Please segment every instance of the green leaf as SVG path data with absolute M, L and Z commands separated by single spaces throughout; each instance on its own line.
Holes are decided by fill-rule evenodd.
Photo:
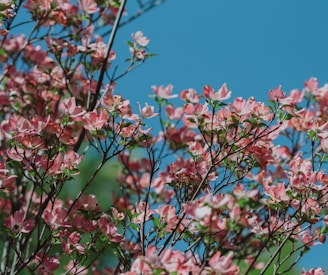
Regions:
M 316 134 L 317 133 L 313 130 L 311 130 L 308 132 L 308 136 L 310 139 L 314 139 L 313 138 Z
M 21 106 L 19 102 L 16 102 L 13 106 L 13 107 L 16 111 L 20 111 L 21 110 Z
M 166 270 L 162 269 L 155 269 L 154 271 L 153 269 L 153 274 L 156 275 L 166 274 Z M 173 274 L 175 273 L 170 273 Z
M 154 53 L 147 53 L 146 58 L 146 59 L 151 58 L 159 55 L 156 54 Z
M 247 198 L 240 198 L 239 200 L 238 198 L 237 204 L 241 207 L 243 207 L 247 205 L 249 201 L 249 199 Z
M 50 3 L 51 9 L 56 9 L 57 5 L 55 2 L 56 1 L 51 1 Z
M 134 43 L 130 41 L 125 42 L 131 47 L 134 47 Z
M 0 55 L 4 57 L 7 57 L 7 53 L 4 48 L 0 48 Z
M 0 11 L 4 11 L 10 7 L 8 5 L 4 3 L 0 3 Z
M 232 121 L 233 119 L 234 125 L 232 126 L 237 125 L 239 124 L 239 118 L 235 117 L 237 116 L 232 116 Z
M 304 254 L 309 252 L 310 251 L 310 247 L 305 246 L 303 250 L 302 251 L 303 256 Z
M 323 157 L 322 155 L 321 162 L 325 162 L 328 158 L 328 154 L 325 154 Z
M 322 234 L 327 234 L 328 232 L 328 226 L 327 228 L 326 226 L 322 228 L 321 231 Z
M 138 228 L 136 224 L 132 223 L 131 222 L 130 226 L 132 229 L 138 231 Z
M 288 113 L 286 113 L 284 117 L 284 120 L 289 120 L 294 117 L 292 114 Z
M 154 218 L 153 221 L 156 227 L 159 228 L 160 228 L 160 223 L 158 218 Z

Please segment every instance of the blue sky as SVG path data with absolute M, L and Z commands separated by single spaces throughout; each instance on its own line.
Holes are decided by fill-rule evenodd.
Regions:
M 118 83 L 121 92 L 130 96 L 141 97 L 151 92 L 149 87 L 154 84 L 158 85 L 172 83 L 175 88 L 175 92 L 179 92 L 183 89 L 192 87 L 200 91 L 203 85 L 210 84 L 218 88 L 226 81 L 235 96 L 241 96 L 245 97 L 254 96 L 260 100 L 266 100 L 268 90 L 281 84 L 286 91 L 295 88 L 302 88 L 303 82 L 311 76 L 316 76 L 322 84 L 327 81 L 328 49 L 327 51 L 328 33 L 327 22 L 328 2 L 323 0 L 309 1 L 288 1 L 284 0 L 266 1 L 243 0 L 235 1 L 205 0 L 201 1 L 191 0 L 168 0 L 165 4 L 144 15 L 132 23 L 121 29 L 117 40 L 116 49 L 121 41 L 125 41 L 132 31 L 142 30 L 151 40 L 149 49 L 159 55 Z
M 118 36 L 114 48 L 122 58 L 126 58 L 128 54 L 127 48 L 122 42 L 128 40 L 132 32 L 142 30 L 151 40 L 149 49 L 158 55 L 150 60 L 118 82 L 116 92 L 121 94 L 130 99 L 132 106 L 136 101 L 152 103 L 147 95 L 152 93 L 150 86 L 173 84 L 175 94 L 186 88 L 194 88 L 200 92 L 204 84 L 209 84 L 218 89 L 222 83 L 227 83 L 229 88 L 233 91 L 233 97 L 241 96 L 246 98 L 253 96 L 258 100 L 263 101 L 267 100 L 268 90 L 279 85 L 287 92 L 294 88 L 302 88 L 305 80 L 313 76 L 317 77 L 321 85 L 328 82 L 328 29 L 327 25 L 328 1 L 324 0 L 308 1 L 300 0 L 296 1 L 278 0 L 273 1 L 253 0 L 237 0 L 233 1 L 209 0 L 168 0 L 165 4 L 145 14 L 137 20 L 119 30 Z M 327 246 L 316 246 L 314 250 L 305 256 L 300 265 L 308 268 L 320 266 L 328 268 L 326 262 Z

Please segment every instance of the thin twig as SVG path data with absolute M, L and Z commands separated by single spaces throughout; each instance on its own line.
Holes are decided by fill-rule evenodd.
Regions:
M 281 250 L 282 248 L 290 238 L 291 236 L 294 232 L 292 229 L 290 232 L 284 239 L 278 247 L 276 251 L 273 254 L 269 260 L 266 264 L 265 267 L 264 267 L 259 275 L 263 275 L 272 263 L 275 258 Z
M 107 45 L 107 50 L 106 55 L 103 61 L 97 85 L 95 94 L 92 102 L 88 108 L 88 111 L 92 111 L 95 107 L 97 103 L 98 97 L 100 93 L 107 66 L 109 58 L 118 28 L 119 28 L 119 24 L 123 14 L 124 9 L 126 4 L 126 0 L 122 0 L 119 10 L 115 19 L 115 21 L 112 29 L 111 30 L 109 39 Z M 77 152 L 79 149 L 85 136 L 86 130 L 83 128 L 78 140 L 74 147 L 74 151 Z

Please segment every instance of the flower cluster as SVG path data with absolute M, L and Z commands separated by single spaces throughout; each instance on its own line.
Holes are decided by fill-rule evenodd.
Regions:
M 49 1 L 29 0 L 21 6 L 9 1 L 0 2 L 0 69 L 0 219 L 2 223 L 0 243 L 0 274 L 28 272 L 34 274 L 211 274 L 237 275 L 259 270 L 263 274 L 273 267 L 279 273 L 293 266 L 302 255 L 314 245 L 324 243 L 328 229 L 328 178 L 326 172 L 328 145 L 327 103 L 328 85 L 320 87 L 315 77 L 307 80 L 302 90 L 293 90 L 287 95 L 280 86 L 269 91 L 268 102 L 259 102 L 253 97 L 246 99 L 238 97 L 228 102 L 233 94 L 225 83 L 216 90 L 208 84 L 199 92 L 190 88 L 174 94 L 172 84 L 151 87 L 154 105 L 133 103 L 116 93 L 116 82 L 154 55 L 148 52 L 149 39 L 140 31 L 133 33 L 128 45 L 127 67 L 113 66 L 117 59 L 111 43 L 106 43 L 108 26 L 112 26 L 110 37 L 115 37 L 117 22 L 124 13 L 124 1 L 109 0 Z M 105 203 L 93 194 L 99 173 L 105 170 L 109 161 L 116 161 L 117 170 L 108 173 L 117 177 L 116 182 L 103 182 L 101 192 L 113 191 Z M 28 35 L 9 33 L 21 25 L 13 20 L 22 8 L 35 24 Z M 88 163 L 89 153 L 97 156 L 97 164 L 88 177 L 83 177 L 81 187 L 76 182 L 84 163 Z M 325 274 L 321 268 L 313 268 L 301 274 Z M 285 247 L 289 247 L 287 258 L 280 257 Z M 149 127 L 153 123 L 161 126 L 159 132 Z M 261 258 L 266 250 L 271 255 L 269 260 Z M 294 262 L 287 262 L 295 256 L 299 256 Z
M 140 202 L 136 207 L 132 221 L 140 232 L 156 243 L 164 242 L 166 246 L 172 248 L 178 241 L 193 244 L 184 252 L 199 256 L 191 263 L 185 258 L 180 262 L 188 264 L 188 268 L 200 274 L 205 271 L 211 273 L 212 268 L 210 255 L 218 255 L 224 257 L 222 261 L 232 263 L 224 267 L 229 271 L 213 270 L 221 274 L 240 274 L 247 270 L 269 268 L 260 262 L 259 256 L 263 250 L 290 241 L 294 247 L 290 256 L 300 250 L 306 251 L 313 245 L 325 242 L 327 229 L 325 224 L 327 207 L 327 176 L 323 166 L 326 160 L 326 153 L 321 140 L 326 126 L 321 117 L 320 98 L 307 88 L 307 83 L 302 91 L 293 90 L 288 97 L 279 87 L 269 92 L 269 104 L 258 102 L 252 97 L 248 99 L 236 98 L 231 105 L 223 102 L 231 96 L 225 84 L 216 92 L 209 86 L 204 86 L 203 95 L 192 89 L 182 91 L 180 96 L 184 103 L 183 107 L 175 107 L 169 100 L 177 96 L 172 96 L 172 86 L 152 87 L 161 110 L 165 109 L 166 119 L 157 138 L 152 138 L 153 143 L 152 148 L 160 147 L 150 155 L 148 150 L 148 159 L 134 159 L 125 153 L 120 160 L 125 167 L 119 177 L 120 184 L 133 192 L 124 192 Z M 145 245 L 145 254 L 137 259 L 133 265 L 133 272 L 152 271 L 172 272 L 161 258 L 165 250 L 161 249 L 157 254 L 159 258 L 149 258 Z M 306 129 L 298 126 L 304 124 L 304 119 L 299 119 L 299 114 L 307 111 L 302 105 L 313 107 L 313 115 L 318 116 Z M 283 137 L 290 140 L 294 147 L 281 146 L 278 140 Z M 157 166 L 166 158 L 166 168 L 157 172 Z M 207 257 L 201 258 L 197 252 L 203 249 Z M 309 146 L 313 147 L 312 154 L 305 155 Z M 304 94 L 309 103 L 302 103 Z M 243 265 L 233 266 L 242 259 Z M 281 263 L 273 261 L 278 269 Z M 296 130 L 302 137 L 295 135 Z

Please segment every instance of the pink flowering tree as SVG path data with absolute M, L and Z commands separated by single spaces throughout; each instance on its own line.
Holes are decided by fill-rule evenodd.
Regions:
M 142 103 L 133 111 L 130 101 L 116 93 L 115 84 L 153 55 L 148 50 L 149 39 L 139 30 L 132 34 L 127 46 L 128 52 L 127 63 L 119 67 L 115 63 L 116 56 L 113 46 L 117 29 L 163 1 L 136 1 L 139 11 L 126 11 L 125 1 L 108 0 L 54 1 L 1 1 L 0 6 L 1 34 L 0 65 L 0 183 L 1 255 L 0 274 L 252 274 L 264 274 L 270 270 L 277 274 L 289 273 L 305 252 L 313 246 L 325 242 L 328 224 L 328 178 L 324 168 L 328 158 L 327 127 L 328 85 L 320 87 L 315 78 L 309 79 L 302 90 L 294 90 L 287 94 L 279 86 L 269 92 L 267 103 L 258 102 L 252 97 L 231 99 L 231 92 L 226 84 L 215 88 L 205 85 L 202 91 L 189 89 L 174 93 L 172 85 L 152 87 L 153 105 Z M 103 208 L 91 191 L 96 177 L 110 160 L 119 161 L 120 169 L 116 172 L 118 189 L 109 198 L 111 207 Z M 99 162 L 89 178 L 84 178 L 82 186 L 77 195 L 71 196 L 63 191 L 73 185 L 81 163 L 89 161 L 85 156 L 91 148 L 96 152 Z M 325 274 L 321 268 L 314 268 L 301 274 Z M 151 129 L 153 125 L 160 125 L 159 133 Z M 16 30 L 27 26 L 28 34 Z M 171 99 L 179 97 L 181 103 Z M 19 19 L 30 17 L 26 22 Z

